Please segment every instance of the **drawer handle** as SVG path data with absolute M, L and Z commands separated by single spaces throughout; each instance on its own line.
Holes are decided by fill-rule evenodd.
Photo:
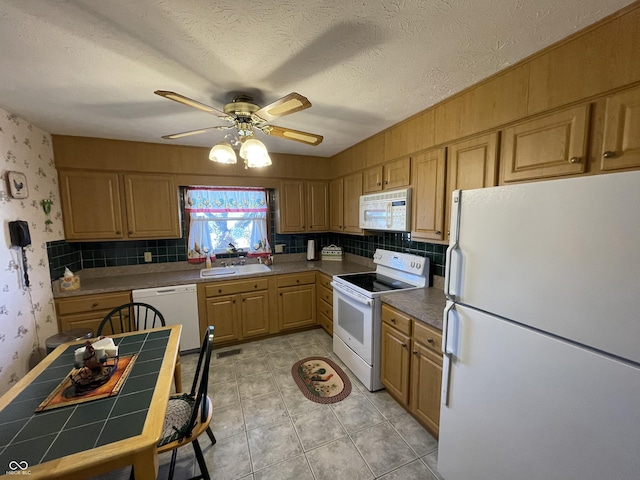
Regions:
M 391 318 L 390 321 L 395 324 L 396 323 L 396 319 L 395 318 Z
M 417 356 L 418 352 L 417 350 L 413 350 L 412 352 L 415 356 L 416 354 Z
M 95 301 L 92 305 L 92 308 L 94 308 L 98 306 L 99 304 L 96 302 Z
M 222 289 L 220 289 L 219 288 L 218 293 L 222 293 Z
M 119 235 L 121 234 L 121 231 L 120 230 L 116 230 L 116 232 L 115 233 Z
M 581 162 L 581 158 L 579 157 L 572 157 L 569 161 L 569 163 L 574 164 L 580 163 Z
M 616 155 L 617 154 L 613 151 L 605 151 L 602 156 L 606 159 L 610 158 L 614 158 Z
M 133 235 L 134 232 L 130 230 L 128 232 L 129 235 Z
M 407 346 L 407 344 L 405 343 L 403 343 L 401 344 L 403 348 L 406 348 Z
M 428 339 L 427 337 L 427 342 L 431 344 L 435 343 L 434 342 L 434 339 L 430 337 Z
M 257 289 L 258 287 L 258 285 L 254 285 L 254 288 Z

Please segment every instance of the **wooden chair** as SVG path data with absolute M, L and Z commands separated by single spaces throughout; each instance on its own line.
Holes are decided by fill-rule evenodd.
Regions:
M 169 479 L 173 479 L 178 448 L 191 443 L 200 469 L 200 475 L 192 478 L 191 480 L 203 479 L 210 480 L 208 471 L 198 439 L 205 431 L 213 444 L 217 443 L 210 426 L 212 414 L 212 405 L 208 393 L 208 381 L 214 334 L 214 326 L 209 326 L 206 330 L 197 365 L 190 393 L 172 395 L 169 400 L 161 439 L 158 444 L 158 454 L 172 451 L 169 475 Z
M 109 335 L 147 329 L 154 328 L 166 325 L 165 319 L 160 311 L 151 305 L 140 302 L 132 302 L 118 306 L 110 311 L 101 322 L 97 330 L 97 337 L 104 335 Z M 182 392 L 181 366 L 179 354 L 178 356 L 174 373 L 174 381 L 176 392 Z

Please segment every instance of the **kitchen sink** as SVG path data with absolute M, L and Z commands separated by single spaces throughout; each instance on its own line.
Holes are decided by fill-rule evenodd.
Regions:
M 200 278 L 218 277 L 244 275 L 255 273 L 271 271 L 270 267 L 263 264 L 247 264 L 243 265 L 239 265 L 223 267 L 216 267 L 200 270 Z

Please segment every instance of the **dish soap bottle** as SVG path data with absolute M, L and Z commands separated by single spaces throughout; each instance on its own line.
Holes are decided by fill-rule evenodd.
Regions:
M 210 269 L 212 265 L 211 258 L 212 257 L 208 256 L 206 258 L 205 264 L 205 268 Z

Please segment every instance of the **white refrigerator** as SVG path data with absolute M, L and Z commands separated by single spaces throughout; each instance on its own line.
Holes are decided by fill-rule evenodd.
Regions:
M 453 195 L 450 245 L 447 251 L 445 290 L 448 298 L 443 327 L 443 370 L 438 469 L 444 480 L 640 480 L 640 172 L 626 172 L 476 190 L 455 191 Z

